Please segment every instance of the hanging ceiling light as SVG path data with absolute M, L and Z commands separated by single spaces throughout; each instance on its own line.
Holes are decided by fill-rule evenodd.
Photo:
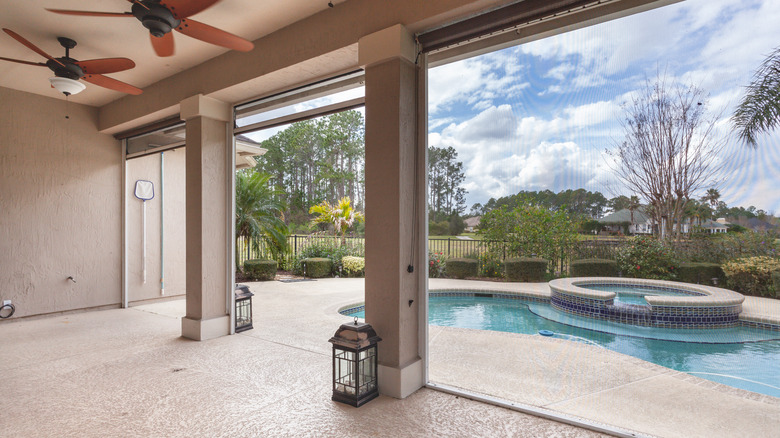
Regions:
M 85 85 L 77 80 L 75 80 L 63 77 L 59 77 L 55 76 L 50 78 L 49 79 L 53 87 L 67 96 L 76 94 L 84 90 L 86 87 Z

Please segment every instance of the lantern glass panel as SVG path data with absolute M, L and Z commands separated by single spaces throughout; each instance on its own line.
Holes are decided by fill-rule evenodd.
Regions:
M 236 302 L 236 327 L 239 328 L 249 325 L 251 325 L 252 321 L 251 306 L 251 300 L 248 298 L 244 299 L 238 300 Z
M 359 353 L 359 380 L 360 384 L 359 393 L 360 396 L 366 394 L 375 389 L 376 385 L 376 377 L 375 373 L 376 365 L 376 347 L 372 347 Z
M 335 391 L 355 396 L 357 387 L 356 362 L 356 353 L 354 352 L 338 349 L 336 349 L 334 357 L 334 370 L 335 374 L 334 387 Z

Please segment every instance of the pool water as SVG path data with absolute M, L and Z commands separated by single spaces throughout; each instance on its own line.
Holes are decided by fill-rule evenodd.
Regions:
M 617 293 L 613 303 L 616 304 L 650 305 L 644 298 L 646 296 L 692 296 L 692 294 L 651 287 L 646 287 L 630 286 L 613 284 L 607 285 L 578 285 L 582 288 Z
M 429 301 L 429 324 L 440 326 L 447 326 L 535 335 L 541 330 L 553 331 L 556 337 L 593 344 L 676 370 L 735 387 L 780 398 L 780 332 L 742 327 L 728 329 L 686 330 L 634 326 L 585 318 L 579 319 L 564 314 L 543 303 L 529 303 L 508 298 L 458 297 L 431 297 Z M 364 311 L 349 314 L 364 319 Z M 684 342 L 680 339 L 694 339 L 698 342 Z

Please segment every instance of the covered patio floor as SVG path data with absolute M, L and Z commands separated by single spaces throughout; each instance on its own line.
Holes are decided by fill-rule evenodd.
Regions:
M 180 337 L 183 298 L 122 309 L 65 314 L 0 323 L 0 366 L 4 390 L 0 400 L 1 436 L 524 436 L 603 436 L 589 430 L 424 388 L 402 401 L 383 396 L 358 409 L 330 401 L 331 347 L 327 341 L 340 324 L 350 319 L 337 313 L 338 308 L 363 300 L 363 279 L 330 279 L 313 281 L 248 283 L 254 293 L 254 330 L 201 343 Z M 780 427 L 780 400 L 737 390 L 594 347 L 555 339 L 451 328 L 430 327 L 430 380 L 502 397 L 604 425 L 617 425 L 657 436 L 772 436 Z M 469 287 L 450 280 L 432 280 L 431 287 Z M 476 373 L 487 361 L 494 374 Z M 541 369 L 555 369 L 556 373 L 542 373 Z M 479 353 L 493 351 L 489 357 Z

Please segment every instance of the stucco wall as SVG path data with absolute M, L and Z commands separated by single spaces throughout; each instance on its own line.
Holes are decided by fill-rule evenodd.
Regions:
M 186 264 L 185 183 L 185 166 L 186 148 L 180 148 L 164 152 L 164 185 L 161 184 L 161 153 L 155 154 L 128 160 L 126 170 L 127 215 L 128 299 L 130 303 L 151 299 L 185 294 Z M 143 202 L 134 196 L 136 180 L 147 180 L 153 182 L 155 198 L 146 202 L 146 282 L 143 281 Z M 161 208 L 164 200 L 165 215 L 163 222 L 165 232 L 161 232 Z M 164 239 L 165 264 L 161 266 L 161 243 Z M 164 296 L 161 290 L 161 279 L 164 279 Z M 160 273 L 164 267 L 164 276 Z
M 90 107 L 0 87 L 0 299 L 10 299 L 16 307 L 14 318 L 31 315 L 119 304 L 121 300 L 121 158 L 120 142 L 97 131 L 97 109 Z M 67 276 L 73 276 L 76 282 L 68 281 Z

